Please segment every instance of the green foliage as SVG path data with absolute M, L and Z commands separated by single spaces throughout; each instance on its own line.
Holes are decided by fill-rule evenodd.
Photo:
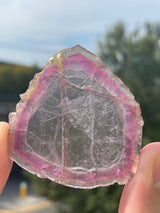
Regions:
M 113 70 L 125 83 L 130 89 L 135 96 L 137 101 L 140 103 L 145 124 L 144 127 L 144 138 L 147 138 L 148 141 L 160 140 L 159 127 L 160 129 L 160 110 L 159 112 L 160 104 L 160 40 L 160 24 L 152 24 L 148 23 L 144 25 L 141 29 L 136 29 L 132 32 L 127 32 L 125 25 L 122 23 L 117 23 L 111 31 L 106 34 L 102 41 L 99 42 L 100 56 L 104 62 L 110 66 Z
M 69 207 L 65 210 L 63 212 L 66 213 L 99 213 L 117 213 L 118 206 L 121 193 L 123 186 L 118 186 L 120 185 L 115 184 L 112 186 L 96 188 L 97 189 L 76 189 L 68 187 L 63 186 L 55 183 L 47 179 L 41 179 L 37 177 L 26 172 L 25 173 L 32 181 L 34 189 L 37 193 L 43 196 L 45 196 L 49 199 L 53 201 L 59 201 Z M 61 208 L 58 212 L 57 208 L 57 213 L 63 213 Z
M 25 91 L 28 87 L 29 80 L 30 81 L 33 77 L 33 76 L 35 73 L 40 71 L 40 69 L 36 66 L 29 67 L 17 65 L 7 64 L 0 64 L 0 94 L 19 94 L 25 92 Z

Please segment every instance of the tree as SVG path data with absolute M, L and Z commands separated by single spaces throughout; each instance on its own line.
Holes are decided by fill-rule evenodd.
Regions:
M 111 31 L 106 34 L 103 40 L 99 42 L 100 57 L 101 57 L 103 61 L 111 67 L 115 73 L 117 75 L 121 78 L 130 89 L 135 96 L 136 100 L 140 103 L 142 111 L 142 115 L 144 119 L 144 139 L 148 138 L 149 142 L 160 138 L 159 132 L 160 122 L 160 110 L 159 112 L 160 103 L 159 99 L 160 99 L 160 58 L 160 24 L 155 24 L 147 23 L 140 29 L 136 28 L 133 32 L 128 33 L 124 24 L 125 23 L 117 23 Z
M 137 101 L 140 103 L 145 124 L 144 127 L 144 142 L 146 143 L 152 140 L 159 140 L 160 136 L 159 134 L 160 122 L 160 55 L 160 24 L 145 24 L 142 29 L 136 28 L 133 32 L 128 32 L 125 25 L 122 23 L 117 23 L 110 31 L 106 33 L 103 39 L 99 43 L 99 54 L 102 60 L 113 69 L 116 75 L 120 77 L 130 89 L 135 96 Z M 84 213 L 117 213 L 118 205 L 122 189 L 122 187 L 115 184 L 113 186 L 96 188 L 92 190 L 86 190 L 74 189 L 62 186 L 45 179 L 37 179 L 34 175 L 33 180 L 34 186 L 41 195 L 45 195 L 50 199 L 55 201 L 57 200 L 70 206 L 69 212 Z

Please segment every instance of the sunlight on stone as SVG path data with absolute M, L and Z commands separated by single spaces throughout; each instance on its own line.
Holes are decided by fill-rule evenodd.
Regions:
M 114 183 L 125 184 L 134 172 L 135 159 L 139 154 L 141 142 L 143 121 L 141 115 L 140 107 L 129 90 L 119 78 L 115 76 L 109 68 L 103 64 L 99 58 L 90 52 L 78 45 L 72 48 L 63 50 L 51 58 L 44 67 L 43 71 L 35 75 L 34 79 L 30 83 L 28 90 L 21 96 L 21 100 L 17 105 L 16 112 L 9 115 L 10 128 L 9 135 L 10 157 L 21 166 L 30 172 L 36 174 L 40 177 L 47 178 L 64 185 L 80 188 L 94 188 L 100 186 L 106 186 Z

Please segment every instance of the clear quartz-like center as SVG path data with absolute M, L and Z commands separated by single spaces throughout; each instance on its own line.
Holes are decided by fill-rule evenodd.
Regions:
M 121 142 L 124 141 L 124 129 L 122 115 L 120 117 L 117 107 L 117 101 L 111 96 L 105 88 L 98 84 L 98 82 L 90 77 L 84 72 L 82 70 L 75 72 L 71 70 L 66 70 L 58 76 L 51 79 L 50 83 L 41 103 L 36 111 L 32 116 L 29 122 L 27 132 L 27 139 L 28 149 L 29 149 L 46 159 L 46 161 L 51 162 L 55 165 L 77 171 L 94 170 L 98 168 L 112 167 L 112 165 L 119 164 L 124 151 L 124 144 Z

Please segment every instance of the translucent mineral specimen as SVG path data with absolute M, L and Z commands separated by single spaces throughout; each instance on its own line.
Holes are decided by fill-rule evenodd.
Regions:
M 115 76 L 109 68 L 102 63 L 100 59 L 90 52 L 78 45 L 70 49 L 63 50 L 51 58 L 44 67 L 43 71 L 35 75 L 34 79 L 30 83 L 29 87 L 25 94 L 20 95 L 21 100 L 17 105 L 16 113 L 11 113 L 9 117 L 10 129 L 9 133 L 10 151 L 10 157 L 21 166 L 31 172 L 36 174 L 41 177 L 46 177 L 58 183 L 73 187 L 82 188 L 91 188 L 113 184 L 115 182 L 122 184 L 126 183 L 133 174 L 134 170 L 135 158 L 139 153 L 141 142 L 143 121 L 140 115 L 140 107 L 129 90 L 119 78 Z

